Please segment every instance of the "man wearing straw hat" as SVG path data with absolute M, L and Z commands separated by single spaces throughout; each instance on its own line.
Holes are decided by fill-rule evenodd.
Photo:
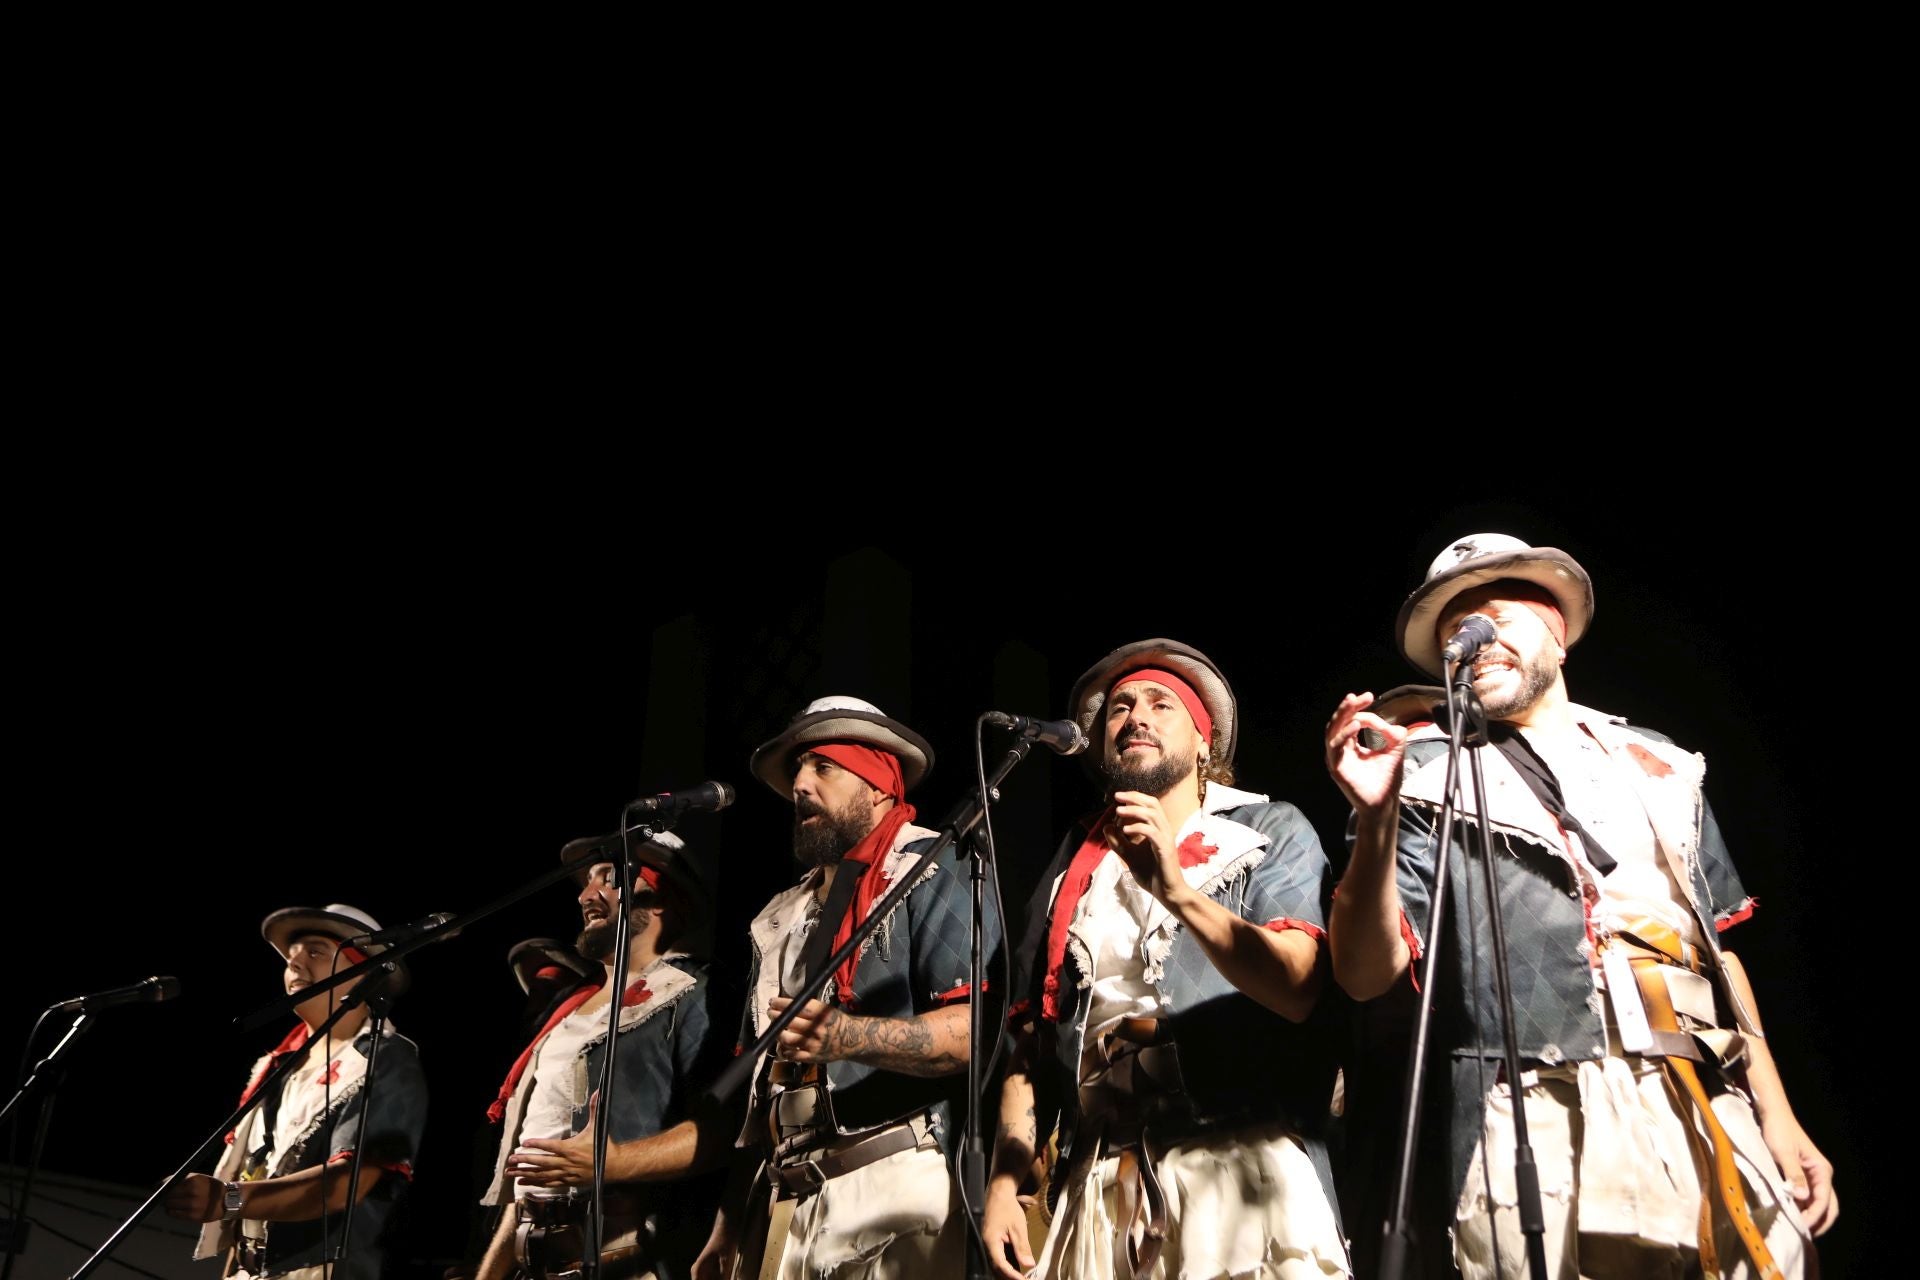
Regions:
M 1754 912 L 1703 793 L 1704 761 L 1659 734 L 1570 700 L 1563 666 L 1594 615 L 1589 574 L 1566 551 L 1481 532 L 1446 547 L 1401 607 L 1396 626 L 1400 652 L 1427 677 L 1446 680 L 1460 663 L 1489 724 L 1485 744 L 1471 745 L 1485 789 L 1478 795 L 1463 764 L 1448 850 L 1438 850 L 1450 741 L 1445 723 L 1382 717 L 1369 693 L 1348 694 L 1327 724 L 1327 767 L 1352 806 L 1351 857 L 1335 900 L 1330 935 L 1337 979 L 1355 999 L 1411 998 L 1416 966 L 1435 947 L 1433 1081 L 1422 1110 L 1445 1140 L 1444 1183 L 1421 1188 L 1427 1242 L 1451 1233 L 1453 1260 L 1467 1277 L 1528 1275 L 1528 1243 L 1519 1223 L 1513 1090 L 1504 1073 L 1507 1033 L 1486 933 L 1488 911 L 1498 908 L 1511 972 L 1512 1032 L 1520 1054 L 1527 1143 L 1532 1152 L 1549 1274 L 1600 1277 L 1661 1275 L 1798 1276 L 1815 1274 L 1810 1237 L 1825 1232 L 1837 1211 L 1830 1164 L 1805 1133 L 1787 1100 L 1745 972 L 1719 936 Z M 1442 866 L 1452 887 L 1442 938 L 1430 937 L 1433 889 Z M 1482 847 L 1496 881 L 1497 902 L 1484 902 Z
M 549 1007 L 538 1032 L 512 1066 L 487 1117 L 503 1126 L 493 1181 L 481 1200 L 505 1208 L 477 1274 L 478 1280 L 500 1280 L 517 1270 L 535 1277 L 576 1269 L 591 1236 L 591 1192 L 558 1190 L 568 1163 L 591 1187 L 594 1102 L 603 1080 L 616 940 L 619 835 L 572 840 L 561 849 L 562 862 L 588 862 L 575 874 L 583 926 L 575 949 L 591 970 Z M 725 1062 L 725 1035 L 717 1034 L 708 1013 L 708 962 L 682 948 L 692 939 L 702 939 L 712 911 L 711 893 L 678 835 L 661 831 L 635 847 L 635 880 L 630 897 L 626 987 L 618 1016 L 617 1071 L 610 1099 L 610 1142 L 638 1141 L 671 1129 L 690 1116 L 694 1099 Z M 602 1194 L 606 1242 L 597 1252 L 602 1276 L 685 1275 L 707 1232 L 719 1190 L 706 1179 L 663 1190 L 614 1184 Z M 565 1140 L 556 1150 L 525 1146 L 534 1139 Z
M 213 1175 L 191 1174 L 165 1192 L 162 1205 L 171 1216 L 205 1224 L 193 1257 L 200 1259 L 230 1255 L 229 1272 L 304 1280 L 322 1275 L 343 1234 L 351 1205 L 350 1256 L 330 1264 L 337 1280 L 376 1280 L 382 1268 L 381 1236 L 398 1196 L 411 1180 L 425 1123 L 428 1093 L 416 1046 L 385 1020 L 376 1050 L 368 1003 L 356 1004 L 331 1027 L 326 1044 L 308 1047 L 308 1040 L 350 993 L 392 1001 L 409 985 L 404 961 L 383 972 L 376 969 L 295 1004 L 298 1022 L 277 1047 L 256 1062 L 241 1102 L 252 1100 L 282 1058 L 306 1048 L 298 1066 L 240 1120 Z M 288 907 L 265 918 L 261 934 L 282 962 L 284 988 L 289 996 L 388 949 L 365 938 L 382 926 L 357 907 L 338 903 L 322 908 Z M 360 1169 L 351 1196 L 347 1185 L 357 1152 Z
M 1028 1273 L 1067 1280 L 1197 1277 L 1319 1277 L 1349 1273 L 1327 1144 L 1339 1045 L 1326 1001 L 1323 941 L 1329 866 L 1316 832 L 1297 807 L 1233 786 L 1239 710 L 1230 686 L 1212 659 L 1186 643 L 1162 638 L 1123 645 L 1096 663 L 1074 684 L 1069 708 L 1094 745 L 1087 759 L 1106 791 L 1102 808 L 1071 830 L 1040 884 L 1019 955 L 1025 981 L 1012 1015 L 1015 1045 L 1001 1095 L 1000 1130 L 983 1229 L 994 1268 L 1012 1280 Z M 1050 1131 L 1061 1148 L 1048 1189 L 1058 1200 L 1036 1270 L 1020 1188 Z
M 697 1279 L 730 1275 L 882 1280 L 958 1277 L 964 1265 L 965 1215 L 949 1170 L 970 1048 L 972 909 L 969 879 L 952 845 L 940 852 L 754 1066 L 747 1121 L 736 1137 L 712 1107 L 655 1139 L 617 1145 L 607 1157 L 623 1178 L 662 1180 L 705 1166 L 732 1141 L 734 1179 L 693 1273 Z M 858 697 L 830 696 L 813 702 L 751 756 L 750 770 L 793 807 L 793 851 L 805 874 L 758 913 L 750 925 L 753 956 L 737 1053 L 749 1049 L 824 961 L 839 950 L 941 833 L 917 824 L 908 795 L 933 768 L 934 750 L 920 734 Z M 988 893 L 982 932 L 988 974 L 999 966 L 998 907 Z

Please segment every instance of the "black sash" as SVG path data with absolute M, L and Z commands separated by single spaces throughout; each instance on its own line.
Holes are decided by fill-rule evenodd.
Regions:
M 832 940 L 838 934 L 840 922 L 850 909 L 855 892 L 870 864 L 846 858 L 836 868 L 833 881 L 813 931 L 808 938 L 802 953 L 802 972 L 809 984 L 833 950 Z
M 1501 722 L 1495 722 L 1489 729 L 1489 735 L 1495 745 L 1509 760 L 1542 804 L 1556 819 L 1564 830 L 1579 835 L 1592 865 L 1603 876 L 1617 868 L 1618 863 L 1566 808 L 1557 780 L 1546 763 L 1520 731 Z

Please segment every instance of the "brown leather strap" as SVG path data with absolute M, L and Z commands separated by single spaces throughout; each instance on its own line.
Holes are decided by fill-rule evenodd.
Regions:
M 841 1147 L 810 1155 L 789 1164 L 771 1167 L 768 1172 L 774 1181 L 789 1192 L 806 1193 L 816 1190 L 827 1180 L 851 1172 L 888 1156 L 920 1146 L 920 1136 L 912 1122 L 907 1120 Z
M 1762 1280 L 1781 1280 L 1782 1275 L 1754 1222 L 1734 1155 L 1734 1146 L 1715 1113 L 1693 1061 L 1683 1057 L 1667 1056 L 1659 1058 L 1670 1084 L 1678 1086 L 1692 1102 L 1711 1140 L 1711 1153 L 1700 1150 L 1699 1134 L 1691 1123 L 1687 1126 L 1698 1164 L 1709 1175 L 1702 1178 L 1702 1207 L 1699 1250 L 1704 1273 L 1718 1274 L 1717 1252 L 1713 1239 L 1708 1186 L 1720 1200 L 1730 1220 L 1749 1253 Z M 1677 1032 L 1677 1020 L 1658 961 L 1637 957 L 1631 962 L 1650 1023 L 1656 1032 Z
M 1711 964 L 1709 957 L 1682 937 L 1679 932 L 1649 917 L 1641 917 L 1627 923 L 1625 927 L 1615 932 L 1615 939 L 1639 944 L 1639 948 L 1665 958 L 1696 973 L 1702 973 L 1708 970 Z
M 1122 1211 L 1118 1216 L 1123 1231 L 1132 1280 L 1146 1280 L 1163 1250 L 1168 1229 L 1165 1195 L 1150 1153 L 1143 1144 L 1119 1150 L 1116 1178 L 1121 1190 Z M 1142 1220 L 1141 1238 L 1136 1242 L 1133 1231 L 1133 1222 Z M 1137 1197 L 1132 1193 L 1135 1186 L 1139 1189 Z

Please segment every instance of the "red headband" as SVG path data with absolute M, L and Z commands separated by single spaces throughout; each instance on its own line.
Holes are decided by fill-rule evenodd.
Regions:
M 1164 669 L 1145 668 L 1130 671 L 1117 678 L 1108 689 L 1108 696 L 1124 684 L 1145 680 L 1150 680 L 1167 688 L 1177 695 L 1189 713 L 1204 740 L 1211 745 L 1213 733 L 1213 722 L 1203 700 L 1186 680 Z
M 807 743 L 803 750 L 811 751 L 842 766 L 896 800 L 903 799 L 905 790 L 901 763 L 895 754 L 865 745 L 848 742 Z

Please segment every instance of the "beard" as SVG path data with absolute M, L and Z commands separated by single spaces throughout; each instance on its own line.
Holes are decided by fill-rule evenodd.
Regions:
M 616 941 L 614 923 L 610 920 L 604 923 L 582 928 L 576 940 L 576 951 L 585 959 L 604 963 L 612 958 Z
M 1520 679 L 1517 687 L 1510 693 L 1482 700 L 1482 706 L 1487 718 L 1497 720 L 1508 719 L 1524 713 L 1552 688 L 1558 675 L 1558 665 L 1551 654 L 1544 652 L 1520 662 L 1516 669 Z
M 1106 780 L 1109 795 L 1117 791 L 1137 791 L 1156 796 L 1165 796 L 1194 769 L 1198 754 L 1196 750 L 1183 757 L 1166 753 L 1163 745 L 1157 762 L 1152 764 L 1134 763 L 1109 756 L 1101 761 L 1101 771 Z
M 793 837 L 795 859 L 808 868 L 837 865 L 872 829 L 872 811 L 862 794 L 855 796 L 846 809 L 836 812 L 803 799 L 796 800 Z M 822 821 L 811 827 L 802 826 L 802 819 L 818 815 Z

